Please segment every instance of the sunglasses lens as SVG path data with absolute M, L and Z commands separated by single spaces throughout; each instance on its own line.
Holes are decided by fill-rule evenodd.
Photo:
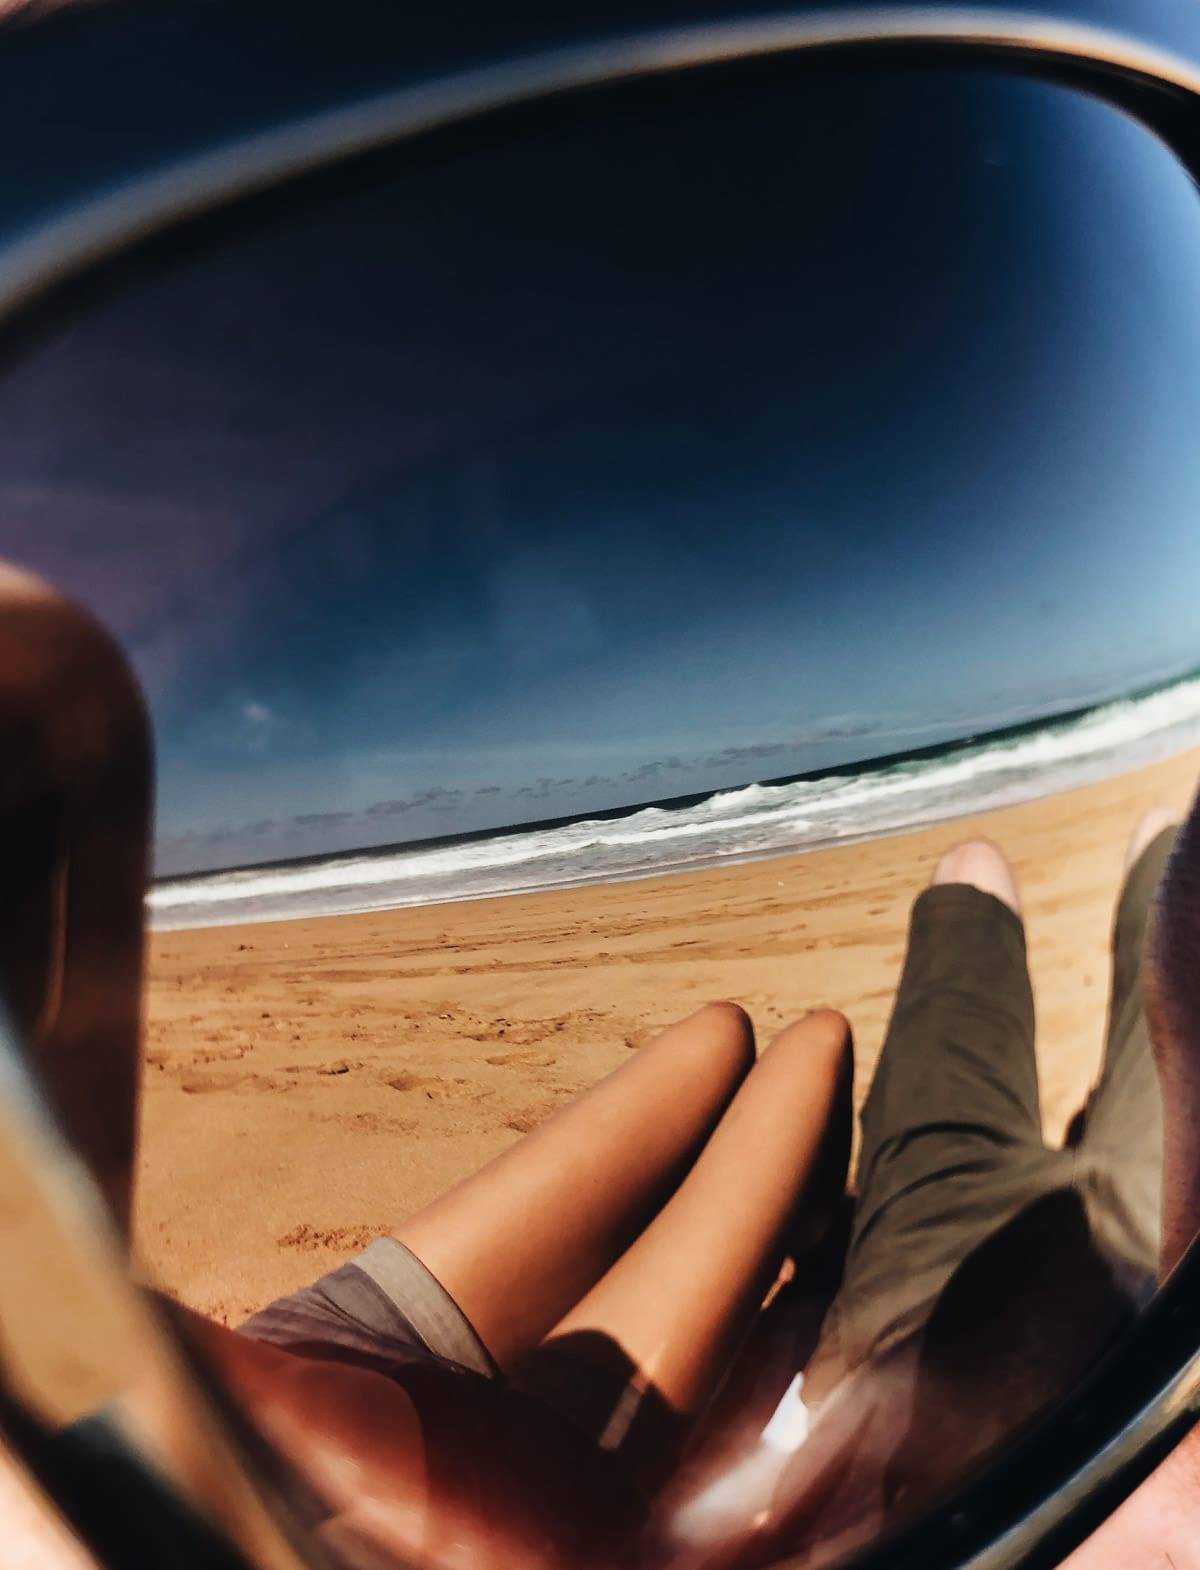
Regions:
M 1081 91 L 986 69 L 775 59 L 608 86 L 494 113 L 321 173 L 151 240 L 50 300 L 0 351 L 0 553 L 81 601 L 117 638 L 147 695 L 158 758 L 138 1252 L 154 1279 L 197 1309 L 234 1324 L 417 1213 L 709 995 L 748 996 L 769 1031 L 813 1001 L 845 1009 L 872 1064 L 888 1025 L 910 901 L 954 837 L 929 825 L 1051 797 L 1004 821 L 1005 847 L 1043 880 L 1028 897 L 1063 959 L 1038 995 L 1064 1055 L 1038 1095 L 1025 957 L 1003 887 L 988 909 L 1008 970 L 978 1052 L 1020 1055 L 1012 1085 L 933 1121 L 985 1129 L 987 1151 L 943 1148 L 917 1113 L 939 1094 L 897 1072 L 868 1108 L 873 1221 L 796 1258 L 796 1279 L 690 1450 L 663 1540 L 680 1563 L 702 1562 L 766 1519 L 782 1552 L 854 1547 L 928 1506 L 1081 1377 L 1153 1290 L 1161 1129 L 1147 1047 L 1128 1074 L 1113 1206 L 1073 1188 L 1057 1146 L 1094 1073 L 1104 1025 L 1105 938 L 1126 816 L 1161 794 L 1182 801 L 1200 739 L 1195 436 L 1200 393 L 1200 205 L 1190 173 L 1146 126 Z M 54 825 L 56 882 L 30 894 L 42 954 L 90 875 L 72 825 L 99 810 L 66 774 L 7 805 L 13 866 L 32 855 L 22 822 Z M 756 1476 L 737 1469 L 800 1367 L 814 1390 L 858 1375 L 871 1395 L 818 1468 L 789 1442 Z M 54 1036 L 45 986 L 29 984 L 29 924 L 18 922 L 0 960 L 35 1045 Z M 1057 1275 L 1022 1270 L 1027 1259 L 1066 1261 L 1087 1313 Z M 1114 775 L 1156 767 L 1114 795 Z

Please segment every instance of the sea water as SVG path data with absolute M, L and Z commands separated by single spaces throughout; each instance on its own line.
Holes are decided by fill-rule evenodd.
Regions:
M 420 842 L 160 880 L 147 896 L 151 925 L 159 930 L 377 910 L 629 879 L 747 860 L 899 832 L 1064 790 L 1176 754 L 1200 743 L 1200 675 L 1048 722 L 966 739 L 922 752 L 776 782 L 752 783 L 678 804 L 646 805 L 616 815 L 521 827 L 424 844 Z

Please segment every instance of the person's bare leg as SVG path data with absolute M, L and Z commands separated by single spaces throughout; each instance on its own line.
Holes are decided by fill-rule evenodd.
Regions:
M 1128 873 L 1153 840 L 1166 830 L 1179 824 L 1179 812 L 1169 807 L 1160 805 L 1146 810 L 1136 823 L 1127 846 L 1123 870 Z
M 1161 1244 L 1161 1212 L 1164 1154 L 1163 1100 L 1152 1052 L 1143 985 L 1144 965 L 1155 897 L 1174 838 L 1177 815 L 1162 807 L 1142 814 L 1128 842 L 1123 879 L 1114 911 L 1111 942 L 1112 966 L 1105 1038 L 1099 1075 L 1073 1133 L 1096 1200 L 1088 1213 L 1093 1241 L 1108 1257 L 1118 1259 L 1149 1283 L 1156 1275 Z
M 998 898 L 1017 914 L 1021 915 L 1021 904 L 1012 870 L 1002 851 L 986 838 L 977 838 L 964 841 L 953 847 L 939 859 L 930 882 L 934 885 L 951 884 L 968 884 Z
M 1179 832 L 1157 899 L 1143 980 L 1150 1039 L 1163 1096 L 1164 1126 L 1164 1155 L 1160 1276 L 1167 1275 L 1200 1232 L 1200 951 L 1200 798 L 1198 794 Z
M 144 708 L 135 682 L 117 646 L 87 615 L 34 577 L 0 563 L 0 861 L 5 893 L 0 919 L 0 987 L 48 1100 L 105 1194 L 120 1229 L 128 1227 L 136 1119 L 143 914 L 150 808 L 150 743 Z
M 787 1249 L 813 1242 L 833 1215 L 844 1187 L 850 1144 L 852 1053 L 849 1025 L 840 1013 L 820 1009 L 784 1030 L 759 1060 L 682 1185 L 650 1225 L 598 1284 L 559 1322 L 545 1344 L 521 1365 L 519 1380 L 555 1403 L 555 1385 L 572 1377 L 571 1344 L 594 1366 L 597 1346 L 615 1352 L 614 1369 L 629 1368 L 638 1390 L 653 1389 L 655 1399 L 683 1422 L 699 1416 L 715 1392 L 777 1273 Z M 659 1468 L 662 1454 L 639 1454 L 635 1429 L 626 1448 L 621 1434 L 603 1436 L 638 1473 Z M 646 1430 L 645 1439 L 656 1452 L 661 1447 L 661 1431 Z
M 1157 897 L 1143 980 L 1151 1044 L 1162 1087 L 1165 1135 L 1160 1276 L 1166 1276 L 1200 1232 L 1200 799 L 1197 795 L 1180 830 Z M 1200 1428 L 1191 1429 L 1130 1498 L 1065 1563 L 1072 1570 L 1124 1570 L 1127 1566 L 1159 1563 L 1185 1570 L 1196 1565 L 1196 1546 L 1200 1539 Z
M 714 1003 L 667 1029 L 621 1068 L 482 1169 L 407 1221 L 393 1235 L 423 1262 L 460 1307 L 497 1363 L 504 1369 L 539 1342 L 611 1265 L 671 1191 L 732 1099 L 754 1061 L 753 1031 L 746 1013 L 734 1004 Z

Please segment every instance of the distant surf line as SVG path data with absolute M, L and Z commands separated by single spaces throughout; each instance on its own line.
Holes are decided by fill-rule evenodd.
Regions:
M 1167 684 L 1139 690 L 1123 698 L 858 762 L 601 811 L 220 871 L 172 876 L 156 882 L 147 900 L 152 926 L 160 930 L 384 909 L 638 878 L 869 839 L 1045 795 L 1166 757 L 1200 743 L 1200 672 Z

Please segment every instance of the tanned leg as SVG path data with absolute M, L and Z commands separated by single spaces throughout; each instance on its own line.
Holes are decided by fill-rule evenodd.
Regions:
M 612 1075 L 401 1226 L 394 1235 L 421 1260 L 455 1300 L 499 1365 L 506 1369 L 538 1343 L 589 1290 L 640 1231 L 680 1179 L 729 1104 L 754 1061 L 753 1031 L 745 1012 L 731 1003 L 714 1003 L 670 1027 Z
M 820 1009 L 783 1031 L 759 1060 L 679 1190 L 613 1268 L 556 1326 L 550 1339 L 521 1366 L 520 1379 L 555 1404 L 563 1404 L 561 1386 L 572 1378 L 572 1347 L 578 1347 L 581 1377 L 592 1379 L 607 1347 L 614 1374 L 624 1373 L 675 1419 L 679 1437 L 711 1400 L 789 1250 L 815 1242 L 834 1213 L 844 1187 L 850 1146 L 851 1034 L 843 1015 Z M 600 1438 L 651 1484 L 663 1467 L 663 1425 L 631 1423 L 629 1431 Z

